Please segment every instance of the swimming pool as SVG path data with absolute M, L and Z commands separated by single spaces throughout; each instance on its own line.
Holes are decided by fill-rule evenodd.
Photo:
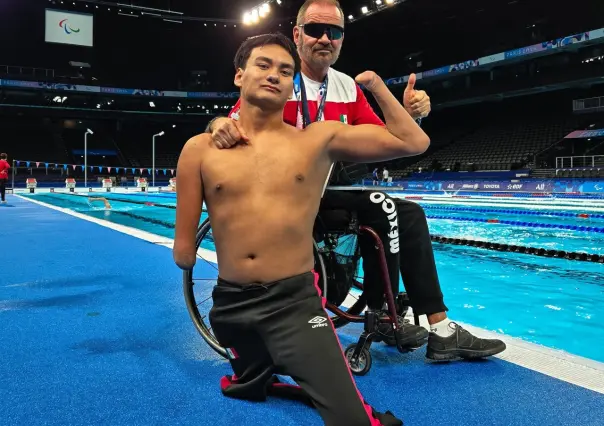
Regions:
M 441 285 L 452 319 L 509 335 L 581 356 L 604 362 L 604 350 L 596 342 L 601 340 L 601 331 L 604 327 L 604 264 L 541 257 L 517 253 L 499 252 L 470 247 L 433 243 Z M 589 217 L 579 217 L 577 212 L 555 209 L 540 211 L 519 207 L 476 207 L 429 204 L 420 201 L 428 217 L 431 233 L 456 238 L 464 238 L 562 250 L 604 254 L 604 233 L 594 229 L 604 228 L 604 215 L 587 210 L 581 211 Z M 110 199 L 113 209 L 107 212 L 99 203 L 89 204 L 85 196 L 65 194 L 25 194 L 29 198 L 173 239 L 176 199 L 174 194 L 139 193 L 135 194 L 102 194 Z M 527 223 L 576 227 L 578 229 L 566 229 L 528 226 Z M 486 223 L 485 219 L 498 220 L 500 223 Z M 514 226 L 503 222 L 518 223 Z

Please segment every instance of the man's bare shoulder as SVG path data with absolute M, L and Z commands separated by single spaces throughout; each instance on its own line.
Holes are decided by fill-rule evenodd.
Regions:
M 212 139 L 211 134 L 207 133 L 204 133 L 193 136 L 185 143 L 183 150 L 190 151 L 194 151 L 199 152 L 200 150 L 204 150 L 210 147 L 212 143 Z
M 179 157 L 179 168 L 184 168 L 197 169 L 201 168 L 203 160 L 208 155 L 204 155 L 210 148 L 212 143 L 211 134 L 200 134 L 190 138 L 185 144 Z

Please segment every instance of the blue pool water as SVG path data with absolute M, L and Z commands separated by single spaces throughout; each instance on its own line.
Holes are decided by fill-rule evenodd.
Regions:
M 600 264 L 484 250 L 476 248 L 435 243 L 434 248 L 440 281 L 452 319 L 593 359 L 604 362 L 604 348 L 596 342 L 601 340 L 601 331 L 604 327 L 604 265 Z M 495 224 L 465 220 L 429 219 L 430 233 L 455 238 L 464 238 L 570 251 L 582 251 L 590 253 L 604 253 L 604 233 Z M 71 209 L 95 217 L 139 229 L 173 239 L 176 200 L 174 194 L 113 194 L 107 194 L 113 209 L 107 212 L 98 201 L 90 205 L 84 196 L 61 194 L 36 194 L 27 196 L 42 202 Z M 428 216 L 445 216 L 449 218 L 481 218 L 604 228 L 604 219 L 593 218 L 581 219 L 573 211 L 567 216 L 521 214 L 531 209 L 506 208 L 507 213 L 482 212 L 478 207 L 464 207 L 465 211 L 452 211 L 440 206 L 422 204 Z M 130 201 L 137 201 L 143 204 L 134 204 Z
M 587 218 L 578 217 L 578 212 L 566 212 L 554 210 L 542 211 L 526 208 L 508 208 L 462 207 L 463 211 L 447 210 L 442 206 L 430 204 L 422 204 L 428 217 L 431 233 L 452 238 L 477 239 L 477 240 L 540 248 L 599 254 L 604 254 L 604 232 L 595 232 L 599 230 L 604 230 L 604 219 L 601 212 L 595 212 Z M 513 225 L 481 222 L 482 221 L 492 219 L 516 223 Z M 448 219 L 429 219 L 435 216 L 444 217 Z M 549 228 L 540 227 L 541 225 L 553 226 Z M 557 216 L 563 213 L 569 216 Z M 565 227 L 572 229 L 559 229 Z

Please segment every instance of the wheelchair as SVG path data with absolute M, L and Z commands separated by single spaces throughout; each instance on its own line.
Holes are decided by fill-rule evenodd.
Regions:
M 397 330 L 400 325 L 399 317 L 404 317 L 410 305 L 407 295 L 403 293 L 396 295 L 392 293 L 383 244 L 377 233 L 371 228 L 359 225 L 355 213 L 334 210 L 334 214 L 322 212 L 315 222 L 313 250 L 314 248 L 315 271 L 319 276 L 318 285 L 326 302 L 326 309 L 332 313 L 329 317 L 337 329 L 349 323 L 364 323 L 364 330 L 357 343 L 350 344 L 343 352 L 353 374 L 361 376 L 367 374 L 371 368 L 372 360 L 370 349 L 372 342 L 382 341 L 391 346 L 396 346 L 400 352 L 410 352 L 401 346 Z M 212 332 L 208 316 L 212 305 L 211 296 L 218 274 L 214 243 L 209 218 L 199 226 L 196 238 L 197 257 L 205 261 L 203 268 L 198 261 L 195 269 L 183 272 L 183 287 L 186 304 L 189 314 L 197 330 L 208 345 L 222 357 L 228 358 L 226 350 L 220 344 Z M 357 237 L 363 234 L 368 235 L 375 243 L 375 248 L 379 256 L 386 298 L 387 312 L 367 310 L 366 300 L 364 295 L 362 278 L 359 274 L 361 256 Z M 346 311 L 340 307 L 348 299 L 353 302 Z M 352 288 L 356 289 L 355 294 L 362 293 L 356 297 L 350 292 Z M 386 334 L 380 324 L 388 324 Z M 418 324 L 417 315 L 414 321 Z M 204 272 L 195 272 L 199 269 Z M 201 274 L 208 277 L 197 276 Z

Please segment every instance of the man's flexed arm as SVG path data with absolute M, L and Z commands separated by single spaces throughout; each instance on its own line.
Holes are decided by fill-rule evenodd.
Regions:
M 369 71 L 357 76 L 356 81 L 369 89 L 378 103 L 384 115 L 386 123 L 386 128 L 374 125 L 367 125 L 349 126 L 334 122 L 322 124 L 329 125 L 331 137 L 328 146 L 328 150 L 332 159 L 355 162 L 372 162 L 385 161 L 396 158 L 417 155 L 425 152 L 429 145 L 429 138 L 390 91 L 380 77 L 373 72 Z
M 196 235 L 201 215 L 203 199 L 203 184 L 200 167 L 201 152 L 204 144 L 209 143 L 209 135 L 204 134 L 190 139 L 183 148 L 178 161 L 177 170 L 177 198 L 175 232 L 173 255 L 174 261 L 182 270 L 191 270 L 196 262 Z

